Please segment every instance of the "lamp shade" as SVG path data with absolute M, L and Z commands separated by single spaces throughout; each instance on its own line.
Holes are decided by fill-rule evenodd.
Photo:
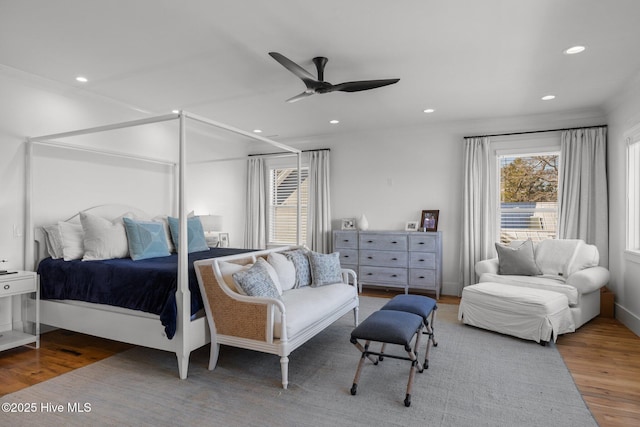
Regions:
M 222 216 L 218 215 L 201 215 L 200 218 L 203 228 L 204 232 L 213 232 L 222 230 Z

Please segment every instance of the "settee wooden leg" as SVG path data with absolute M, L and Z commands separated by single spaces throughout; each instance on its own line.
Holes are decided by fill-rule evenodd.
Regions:
M 359 309 L 357 306 L 353 309 L 354 321 L 354 326 L 356 326 L 357 327 L 359 323 Z
M 215 369 L 217 362 L 219 354 L 220 346 L 215 340 L 212 340 L 211 345 L 210 353 L 210 357 L 208 369 L 211 370 Z
M 289 359 L 287 356 L 283 356 L 280 360 L 281 366 L 282 384 L 284 389 L 287 389 L 288 383 L 288 367 Z

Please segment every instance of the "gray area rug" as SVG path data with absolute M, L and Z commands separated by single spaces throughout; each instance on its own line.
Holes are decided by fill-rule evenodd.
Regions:
M 153 426 L 204 425 L 227 426 L 508 426 L 597 426 L 576 387 L 557 349 L 552 345 L 547 347 L 463 325 L 456 321 L 457 306 L 440 304 L 436 324 L 436 335 L 439 345 L 430 351 L 430 369 L 416 375 L 410 408 L 403 405 L 410 362 L 387 358 L 378 366 L 368 363 L 364 367 L 356 397 L 349 393 L 360 354 L 349 341 L 353 318 L 350 313 L 290 355 L 289 389 L 281 389 L 279 357 L 223 346 L 217 368 L 213 371 L 207 371 L 209 345 L 192 353 L 188 379 L 178 379 L 176 360 L 174 354 L 143 348 L 136 348 L 1 398 L 0 402 L 15 406 L 34 404 L 35 413 L 0 413 L 0 424 L 18 426 L 148 425 Z M 361 320 L 383 305 L 386 299 L 361 297 Z

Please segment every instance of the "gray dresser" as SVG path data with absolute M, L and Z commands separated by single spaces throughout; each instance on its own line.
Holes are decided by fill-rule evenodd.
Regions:
M 341 267 L 354 269 L 358 274 L 359 285 L 361 291 L 362 285 L 404 289 L 405 293 L 410 289 L 434 291 L 438 300 L 442 286 L 442 232 L 369 231 L 333 231 L 334 251 L 340 252 Z

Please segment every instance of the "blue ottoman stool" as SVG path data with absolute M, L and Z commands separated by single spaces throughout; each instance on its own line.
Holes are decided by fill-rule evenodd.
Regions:
M 402 294 L 394 297 L 381 308 L 381 310 L 392 310 L 411 313 L 421 316 L 424 323 L 424 328 L 423 333 L 428 335 L 428 337 L 423 368 L 428 370 L 429 364 L 428 358 L 431 344 L 435 347 L 438 345 L 434 336 L 434 324 L 436 315 L 437 305 L 436 300 L 429 297 L 418 295 Z M 384 353 L 384 344 L 381 352 Z
M 420 372 L 424 371 L 419 364 L 417 351 L 422 333 L 423 320 L 421 316 L 408 312 L 389 310 L 380 310 L 371 315 L 352 331 L 350 340 L 362 353 L 352 385 L 351 394 L 355 395 L 357 391 L 357 386 L 365 358 L 370 359 L 376 366 L 379 362 L 370 356 L 378 356 L 380 361 L 382 356 L 411 361 L 411 366 L 404 404 L 408 407 L 411 403 L 411 391 L 415 375 L 416 367 Z M 371 351 L 369 348 L 371 341 L 380 342 L 384 344 L 394 344 L 403 346 L 409 356 L 400 356 Z M 416 341 L 413 349 L 410 345 L 416 335 Z M 365 341 L 364 346 L 358 340 Z

